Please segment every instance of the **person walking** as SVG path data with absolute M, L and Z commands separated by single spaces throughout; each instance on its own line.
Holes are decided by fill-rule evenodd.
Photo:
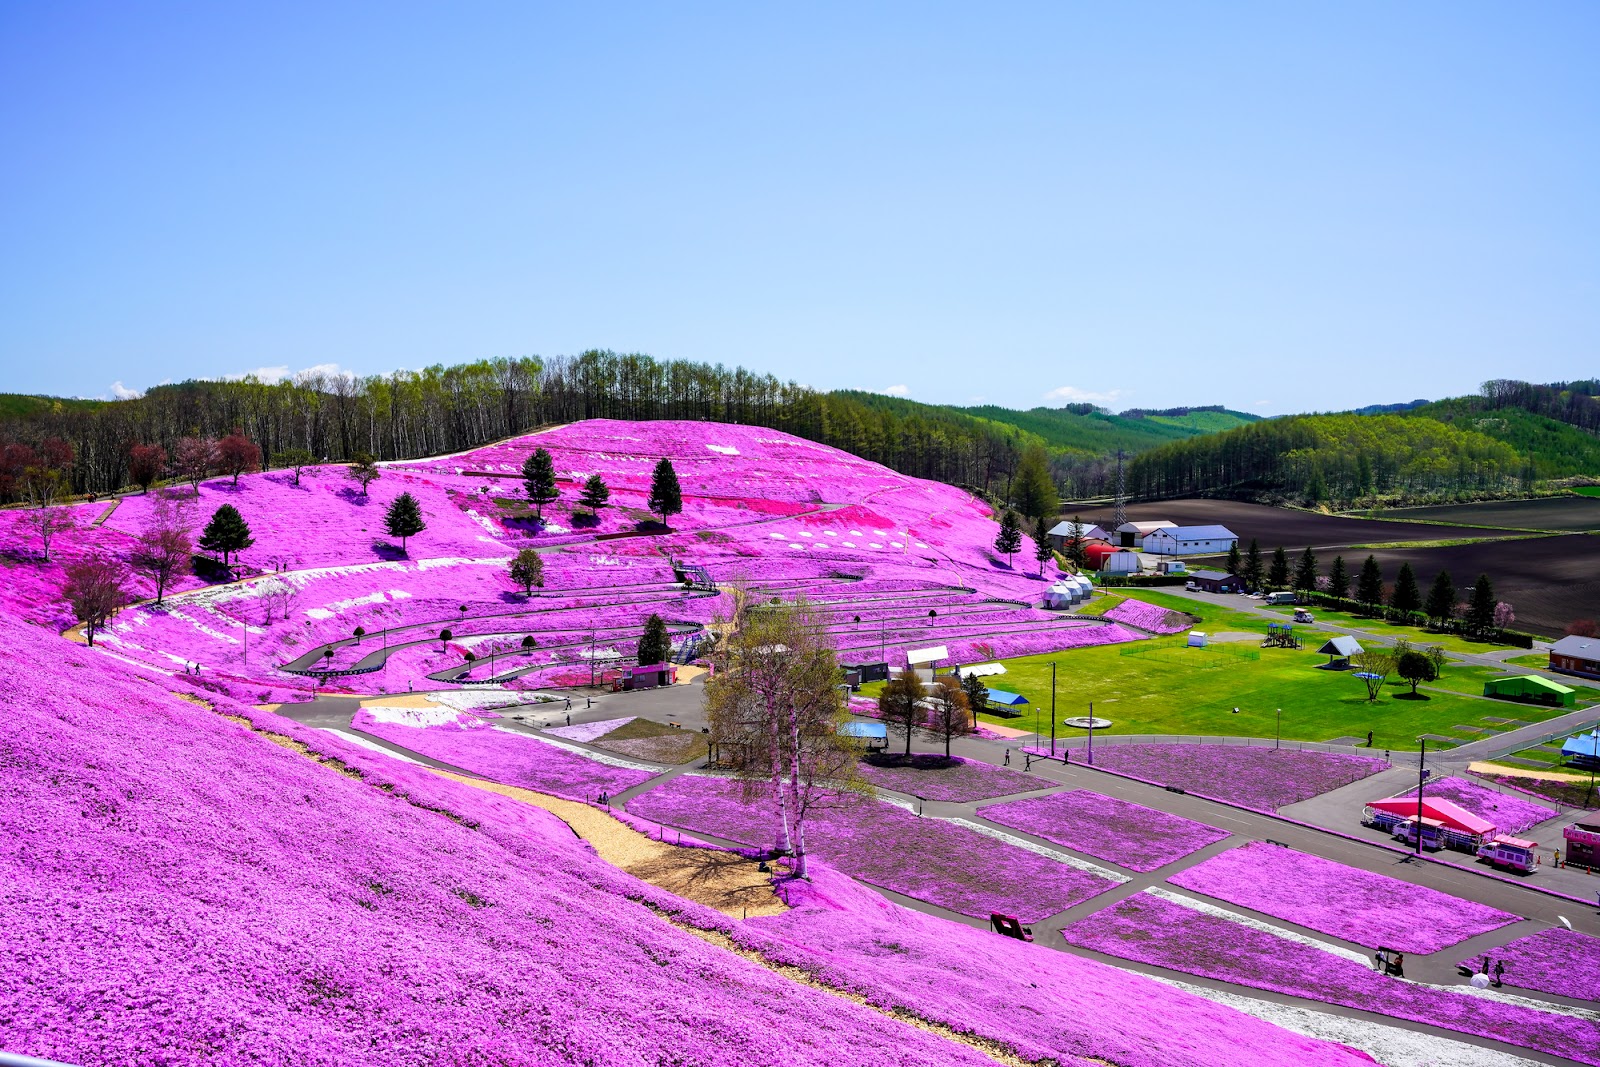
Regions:
M 1499 987 L 1503 984 L 1502 977 L 1505 970 L 1503 960 L 1496 960 L 1493 970 L 1493 986 Z
M 1396 951 L 1391 974 L 1397 977 L 1404 977 L 1404 971 L 1403 966 L 1404 958 L 1404 954 Z
M 1009 767 L 1011 762 L 1011 750 L 1007 747 L 1004 752 L 1004 766 Z

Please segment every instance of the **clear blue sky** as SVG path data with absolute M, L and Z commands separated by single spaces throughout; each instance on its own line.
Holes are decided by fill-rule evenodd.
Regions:
M 1283 5 L 706 5 L 35 3 L 0 3 L 0 390 L 90 395 L 185 378 L 333 363 L 363 374 L 496 355 L 572 353 L 593 346 L 744 365 L 820 387 L 902 388 L 915 399 L 1029 406 L 1085 396 L 1119 407 L 1218 403 L 1271 413 L 1456 394 L 1498 375 L 1544 380 L 1600 374 L 1600 3 Z

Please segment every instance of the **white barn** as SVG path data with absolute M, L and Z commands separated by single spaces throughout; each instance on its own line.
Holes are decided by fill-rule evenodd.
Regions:
M 1163 528 L 1144 536 L 1142 547 L 1146 552 L 1165 555 L 1211 554 L 1228 552 L 1238 543 L 1238 536 L 1224 526 L 1218 525 L 1201 526 L 1178 526 Z
M 1142 548 L 1146 539 L 1152 534 L 1162 529 L 1175 527 L 1177 524 L 1167 520 L 1153 520 L 1155 521 L 1126 522 L 1116 528 L 1116 537 L 1109 540 L 1125 548 Z
M 1058 523 L 1047 531 L 1047 536 L 1053 548 L 1058 551 L 1065 551 L 1067 539 L 1071 536 L 1072 523 L 1069 519 Z M 1082 527 L 1081 537 L 1085 541 L 1102 540 L 1108 542 L 1115 541 L 1114 535 L 1099 525 L 1086 523 Z

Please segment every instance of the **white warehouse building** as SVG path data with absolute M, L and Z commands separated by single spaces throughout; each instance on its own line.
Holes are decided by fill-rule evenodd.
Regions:
M 1211 554 L 1228 552 L 1238 543 L 1238 536 L 1225 527 L 1220 525 L 1200 526 L 1173 526 L 1160 529 L 1144 535 L 1142 547 L 1145 552 L 1166 555 Z

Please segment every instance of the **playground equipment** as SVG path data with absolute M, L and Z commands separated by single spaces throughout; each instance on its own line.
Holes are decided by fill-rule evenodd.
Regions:
M 1294 633 L 1294 627 L 1292 623 L 1274 623 L 1268 623 L 1268 633 L 1261 643 L 1262 648 L 1280 648 L 1299 649 L 1302 645 Z

